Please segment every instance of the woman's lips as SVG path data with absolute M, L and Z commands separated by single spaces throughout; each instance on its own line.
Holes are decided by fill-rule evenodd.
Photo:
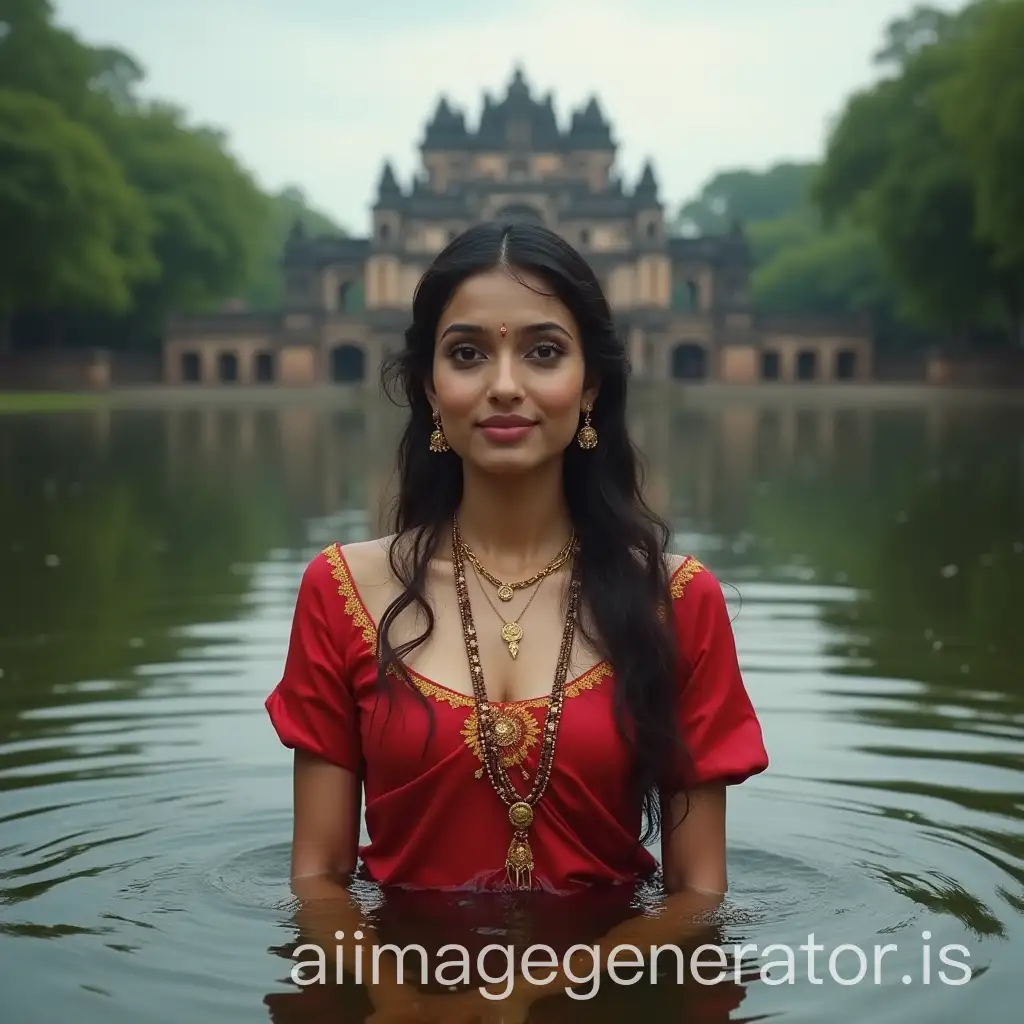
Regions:
M 495 416 L 481 422 L 480 427 L 485 436 L 492 442 L 508 444 L 520 441 L 529 435 L 536 425 L 534 422 L 516 416 L 503 417 Z

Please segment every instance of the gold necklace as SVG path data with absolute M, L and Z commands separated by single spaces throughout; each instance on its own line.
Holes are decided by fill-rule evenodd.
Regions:
M 529 793 L 525 796 L 520 795 L 511 782 L 499 756 L 501 741 L 499 730 L 506 718 L 499 712 L 493 713 L 487 697 L 462 559 L 464 549 L 459 536 L 457 521 L 453 519 L 453 570 L 473 688 L 482 758 L 489 778 L 497 794 L 508 807 L 508 815 L 513 831 L 505 862 L 508 880 L 518 889 L 532 889 L 532 875 L 535 865 L 527 832 L 534 819 L 534 809 L 544 793 L 550 780 L 555 743 L 564 703 L 566 679 L 573 641 L 581 581 L 575 564 L 570 584 L 568 607 L 551 696 L 546 712 L 538 769 Z
M 493 603 L 488 594 L 483 590 L 484 596 L 503 624 L 501 632 L 502 638 L 508 646 L 509 653 L 513 660 L 517 657 L 520 642 L 523 640 L 524 634 L 520 621 L 525 615 L 543 583 L 541 578 L 536 589 L 529 599 L 519 615 L 511 620 L 506 620 L 500 611 Z M 466 548 L 463 544 L 463 553 Z
M 480 574 L 497 589 L 499 599 L 504 602 L 511 601 L 515 591 L 529 587 L 561 568 L 568 560 L 572 553 L 575 545 L 575 533 L 573 532 L 568 542 L 548 565 L 532 576 L 524 580 L 509 583 L 497 578 L 485 568 L 476 554 L 461 540 L 462 552 Z

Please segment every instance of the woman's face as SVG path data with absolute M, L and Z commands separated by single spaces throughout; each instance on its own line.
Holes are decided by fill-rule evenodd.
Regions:
M 575 438 L 583 408 L 594 400 L 596 389 L 585 387 L 585 368 L 580 332 L 569 310 L 557 299 L 532 290 L 550 291 L 544 282 L 524 273 L 517 274 L 531 285 L 527 288 L 500 269 L 469 278 L 457 289 L 437 325 L 432 386 L 427 388 L 428 400 L 441 417 L 441 425 L 450 446 L 465 462 L 485 471 L 511 473 L 527 471 L 558 457 Z

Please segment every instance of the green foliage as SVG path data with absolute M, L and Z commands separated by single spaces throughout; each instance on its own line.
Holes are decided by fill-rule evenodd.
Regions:
M 727 230 L 734 216 L 743 222 L 753 262 L 751 287 L 754 309 L 765 314 L 824 316 L 871 314 L 886 326 L 896 320 L 897 300 L 876 240 L 869 231 L 845 223 L 826 225 L 812 203 L 812 189 L 819 173 L 817 165 L 784 163 L 762 172 L 746 171 L 716 175 L 680 213 L 680 221 L 690 220 L 690 224 L 717 225 L 717 234 Z
M 721 234 L 728 230 L 735 219 L 744 222 L 771 220 L 803 209 L 810 213 L 807 201 L 807 185 L 815 169 L 812 164 L 785 162 L 776 165 L 763 172 L 741 169 L 720 172 L 710 179 L 697 197 L 684 205 L 679 212 L 676 229 L 682 233 Z
M 803 212 L 804 211 L 784 213 L 772 219 L 753 221 L 744 226 L 755 266 L 762 267 L 772 261 L 775 257 L 808 243 L 812 243 L 820 237 L 821 232 L 820 225 Z
M 869 233 L 860 229 L 846 227 L 839 230 L 820 233 L 783 249 L 755 270 L 752 283 L 760 309 L 773 313 L 788 313 L 795 309 L 811 314 L 834 315 L 877 311 L 891 298 L 877 247 Z
M 975 239 L 971 182 L 961 153 L 948 145 L 934 101 L 934 88 L 947 80 L 959 53 L 948 43 L 936 42 L 905 55 L 898 74 L 853 97 L 830 138 L 826 158 L 813 192 L 829 224 L 843 216 L 870 229 L 878 240 L 892 274 L 905 291 L 907 306 L 919 317 L 938 326 L 950 324 L 962 327 L 976 319 L 985 305 L 988 276 L 988 255 Z
M 288 234 L 298 221 L 310 237 L 321 234 L 344 235 L 344 231 L 324 214 L 310 207 L 303 192 L 298 187 L 288 187 L 269 199 L 260 245 L 260 262 L 251 279 L 246 295 L 247 305 L 256 311 L 279 309 L 285 298 L 280 262 Z
M 1019 56 L 1024 34 L 1021 0 L 981 0 L 954 14 L 921 7 L 889 28 L 887 44 L 877 59 L 893 68 L 891 75 L 850 98 L 828 141 L 822 169 L 812 193 L 828 224 L 845 219 L 870 231 L 878 243 L 905 310 L 937 331 L 963 337 L 996 327 L 1007 341 L 1013 320 L 1020 315 L 1024 294 L 1006 272 L 1017 266 L 1014 255 L 1024 253 L 1024 188 L 1019 170 L 1024 149 L 1024 65 Z
M 161 317 L 174 310 L 195 311 L 243 289 L 258 265 L 260 236 L 266 214 L 266 201 L 249 175 L 208 135 L 187 129 L 179 112 L 170 107 L 154 106 L 108 119 L 103 135 L 145 203 L 155 229 L 153 246 L 161 267 L 160 280 L 142 296 L 154 315 Z
M 979 0 L 954 13 L 919 5 L 889 25 L 875 59 L 883 77 L 849 97 L 829 136 L 821 164 L 780 163 L 763 172 L 731 171 L 716 175 L 680 211 L 674 227 L 682 233 L 723 234 L 737 218 L 744 224 L 753 260 L 752 296 L 755 309 L 766 313 L 825 314 L 871 313 L 881 347 L 928 343 L 948 336 L 1013 338 L 1015 327 L 1024 341 L 1024 142 L 1024 6 L 1023 0 Z
M 137 89 L 144 79 L 144 71 L 141 65 L 129 54 L 116 48 L 107 47 L 92 50 L 92 71 L 90 81 L 91 88 L 107 98 L 119 110 L 130 110 L 138 105 Z
M 896 280 L 905 287 L 907 306 L 920 321 L 963 331 L 984 317 L 991 284 L 990 252 L 974 236 L 974 209 L 970 184 L 958 153 L 933 147 L 932 140 L 922 140 L 915 146 L 907 145 L 893 158 L 876 185 L 870 217 Z
M 247 297 L 260 309 L 275 305 L 281 294 L 276 272 L 288 229 L 297 216 L 319 232 L 333 229 L 331 222 L 307 208 L 300 193 L 287 190 L 279 196 L 265 196 L 249 172 L 232 156 L 223 133 L 210 127 L 190 125 L 181 110 L 138 98 L 145 73 L 133 56 L 115 47 L 92 48 L 53 22 L 53 6 L 43 0 L 0 0 L 0 232 L 19 241 L 0 254 L 0 328 L 13 311 L 23 323 L 41 321 L 66 344 L 157 345 L 167 314 L 216 308 L 227 301 Z M 34 328 L 24 336 L 42 337 Z
M 875 56 L 876 65 L 901 67 L 923 50 L 948 37 L 956 30 L 957 16 L 947 11 L 923 5 L 916 5 L 906 17 L 894 19 L 884 30 L 885 42 Z
M 1021 287 L 1024 281 L 1024 106 L 1024 2 L 1002 0 L 987 5 L 975 35 L 965 42 L 959 70 L 940 93 L 940 113 L 944 127 L 961 152 L 972 183 L 978 235 L 992 245 L 995 266 L 1011 273 Z
M 10 241 L 0 249 L 0 313 L 11 311 L 19 302 L 48 307 L 68 305 L 122 313 L 131 305 L 133 287 L 158 269 L 149 252 L 149 221 L 144 206 L 116 163 L 91 131 L 67 118 L 51 100 L 0 88 L 0 236 Z

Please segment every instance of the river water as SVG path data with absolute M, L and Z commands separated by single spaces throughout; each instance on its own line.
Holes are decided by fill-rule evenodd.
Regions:
M 748 945 L 748 969 L 710 984 L 616 985 L 609 981 L 586 1003 L 560 998 L 536 1005 L 531 1020 L 653 1020 L 814 1022 L 1012 1020 L 1019 1010 L 1024 921 L 1024 412 L 991 404 L 844 405 L 819 399 L 804 407 L 777 402 L 638 403 L 634 427 L 652 465 L 650 496 L 677 528 L 676 550 L 694 553 L 725 582 L 747 684 L 760 714 L 773 764 L 768 772 L 732 792 L 730 800 L 730 895 L 719 925 L 723 943 Z M 362 539 L 374 532 L 396 426 L 386 413 L 282 403 L 264 406 L 228 405 L 0 417 L 0 990 L 10 1024 L 146 1024 L 359 1021 L 370 1011 L 356 987 L 298 986 L 290 977 L 296 930 L 287 886 L 291 757 L 276 741 L 262 706 L 280 671 L 298 578 L 305 563 L 326 541 Z M 759 963 L 785 957 L 773 943 L 794 948 L 794 973 L 760 974 Z M 891 944 L 875 974 L 874 950 Z

